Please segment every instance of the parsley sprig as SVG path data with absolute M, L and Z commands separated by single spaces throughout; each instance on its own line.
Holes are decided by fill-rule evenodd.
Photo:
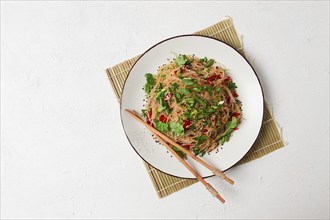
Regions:
M 146 80 L 146 84 L 144 86 L 144 90 L 148 95 L 153 87 L 154 81 L 153 75 L 150 73 L 146 73 L 145 76 Z

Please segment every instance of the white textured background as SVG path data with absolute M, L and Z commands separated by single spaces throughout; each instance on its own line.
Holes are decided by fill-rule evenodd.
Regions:
M 329 2 L 270 2 L 172 2 L 162 3 L 140 2 L 49 2 L 1 2 L 1 218 L 8 218 L 324 218 L 329 217 Z M 276 119 L 283 128 L 283 137 L 290 145 L 260 159 L 230 170 L 227 174 L 237 182 L 234 188 L 214 178 L 209 179 L 228 202 L 223 206 L 210 196 L 199 183 L 162 199 L 158 199 L 141 160 L 130 146 L 124 135 L 120 122 L 118 104 L 107 80 L 104 69 L 144 51 L 152 45 L 165 38 L 202 29 L 222 20 L 226 15 L 230 15 L 239 34 L 243 35 L 244 48 L 249 59 L 257 71 L 264 87 L 266 99 L 273 108 Z

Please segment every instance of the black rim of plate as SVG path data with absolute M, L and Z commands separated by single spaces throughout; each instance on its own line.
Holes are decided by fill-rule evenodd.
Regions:
M 228 168 L 224 170 L 221 171 L 224 172 L 228 170 L 237 164 L 248 152 L 254 144 L 256 140 L 259 135 L 261 128 L 264 115 L 264 94 L 262 86 L 260 82 L 260 80 L 255 70 L 248 60 L 242 55 L 234 48 L 230 45 L 218 39 L 211 37 L 202 35 L 190 34 L 185 34 L 183 35 L 179 35 L 172 37 L 168 38 L 157 43 L 152 46 L 143 53 L 140 56 L 135 62 L 131 68 L 124 82 L 123 88 L 121 94 L 121 98 L 125 90 L 125 88 L 126 82 L 130 75 L 132 70 L 138 61 L 148 52 L 155 47 L 162 43 L 176 38 L 187 37 L 199 37 L 211 39 L 219 42 L 226 45 L 233 50 L 247 62 L 253 71 L 258 81 L 259 85 L 260 86 L 263 100 L 262 107 L 262 117 L 261 122 L 259 128 L 258 134 L 252 144 L 247 150 L 245 154 L 234 164 Z M 131 146 L 141 159 L 154 168 L 168 175 L 179 178 L 188 179 L 197 179 L 195 178 L 183 177 L 174 175 L 166 172 L 154 166 L 144 159 L 139 153 L 133 145 L 130 140 L 126 132 L 122 117 L 123 108 L 122 107 L 122 99 L 121 99 L 120 100 L 120 114 L 121 122 L 125 135 Z M 216 175 L 212 174 L 207 176 L 201 176 L 204 178 L 208 178 Z

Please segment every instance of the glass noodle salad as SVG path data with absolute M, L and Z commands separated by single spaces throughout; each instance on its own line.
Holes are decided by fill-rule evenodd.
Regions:
M 182 146 L 189 150 L 193 151 L 195 155 L 203 156 L 208 152 L 215 150 L 220 144 L 222 145 L 229 140 L 234 130 L 236 130 L 241 118 L 241 103 L 237 98 L 236 85 L 230 76 L 226 75 L 224 68 L 216 64 L 214 59 L 202 58 L 198 58 L 193 55 L 175 55 L 177 56 L 166 64 L 159 67 L 156 74 L 145 73 L 146 82 L 144 88 L 147 100 L 145 107 L 142 111 L 147 123 L 166 135 Z M 185 157 L 184 153 L 173 147 L 173 148 L 181 157 Z

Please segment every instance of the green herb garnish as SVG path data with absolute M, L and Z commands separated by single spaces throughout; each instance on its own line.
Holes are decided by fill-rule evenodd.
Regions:
M 186 154 L 179 150 L 177 147 L 173 146 L 172 145 L 172 149 L 183 159 L 185 159 L 186 155 Z
M 176 75 L 179 79 L 180 78 L 182 77 L 181 70 L 182 69 L 178 69 L 176 73 Z
M 186 104 L 192 107 L 194 105 L 195 101 L 193 98 L 186 98 L 182 101 L 186 102 Z
M 172 133 L 176 136 L 182 136 L 184 133 L 184 129 L 182 125 L 178 123 L 174 122 L 171 122 L 170 127 Z
M 170 110 L 170 109 L 166 101 L 164 101 L 164 98 L 166 89 L 161 89 L 156 95 L 156 102 L 160 105 L 157 111 L 159 111 L 157 112 L 165 111 L 166 114 L 169 114 Z
M 206 103 L 202 98 L 195 94 L 194 97 L 194 98 L 202 107 L 206 107 Z
M 162 132 L 167 132 L 168 130 L 168 124 L 161 122 L 156 119 L 152 120 L 154 121 L 157 131 L 158 130 Z
M 183 114 L 183 115 L 188 121 L 190 118 L 190 112 L 189 111 L 185 111 Z
M 142 114 L 145 118 L 147 116 L 146 112 L 148 111 L 145 109 L 140 110 L 142 111 Z
M 159 83 L 155 90 L 156 93 L 160 92 L 162 89 L 162 83 Z
M 176 53 L 172 52 L 175 56 L 176 56 L 175 61 L 177 65 L 178 67 L 179 65 L 179 67 L 183 65 L 188 61 L 185 55 L 180 55 L 182 54 L 178 55 Z
M 208 62 L 208 58 L 206 57 L 199 59 L 199 63 Z
M 203 135 L 199 136 L 194 138 L 192 138 L 198 142 L 195 144 L 197 146 L 201 144 L 206 140 L 208 139 L 208 136 L 204 136 Z
M 206 151 L 205 150 L 201 150 L 203 151 L 199 152 L 199 156 L 202 157 L 206 154 Z
M 207 91 L 210 96 L 212 96 L 213 87 L 211 86 L 207 86 Z
M 178 83 L 174 82 L 176 83 L 174 83 L 171 85 L 174 91 L 175 90 L 178 88 L 178 85 L 179 87 Z
M 187 86 L 188 85 L 193 85 L 194 83 L 192 79 L 190 78 L 183 78 L 182 81 L 183 84 Z
M 201 88 L 195 87 L 194 86 L 193 91 L 200 92 L 203 90 L 199 89 Z
M 230 81 L 228 85 L 228 88 L 232 91 L 236 89 L 237 88 L 236 84 L 232 81 Z
M 192 57 L 191 59 L 187 60 L 185 64 L 186 65 L 190 65 L 194 60 Z
M 145 76 L 146 80 L 148 84 L 153 85 L 154 81 L 153 75 L 150 73 L 146 73 Z
M 200 149 L 198 147 L 194 147 L 193 150 L 194 154 L 197 155 L 198 155 Z
M 193 109 L 190 113 L 190 117 L 195 117 L 197 114 L 199 112 L 195 109 Z
M 206 69 L 207 68 L 211 67 L 214 63 L 215 62 L 214 59 L 210 59 L 210 61 L 209 59 L 205 65 Z
M 225 124 L 225 128 L 226 130 L 215 138 L 215 140 L 220 140 L 221 145 L 222 145 L 227 141 L 229 141 L 231 134 L 233 130 L 237 125 L 237 119 L 236 117 L 232 117 L 232 119 Z
M 190 93 L 190 91 L 189 90 L 184 88 L 181 88 L 177 90 L 178 92 L 184 94 L 185 95 L 189 95 Z
M 152 86 L 150 86 L 147 82 L 144 86 L 144 91 L 148 94 L 149 94 L 152 88 Z
M 175 98 L 177 103 L 179 103 L 180 102 L 182 97 L 179 93 L 175 92 L 175 90 L 170 89 L 169 91 L 173 94 Z
M 192 125 L 189 126 L 189 130 L 193 131 L 194 130 L 196 129 L 196 126 L 192 124 Z

